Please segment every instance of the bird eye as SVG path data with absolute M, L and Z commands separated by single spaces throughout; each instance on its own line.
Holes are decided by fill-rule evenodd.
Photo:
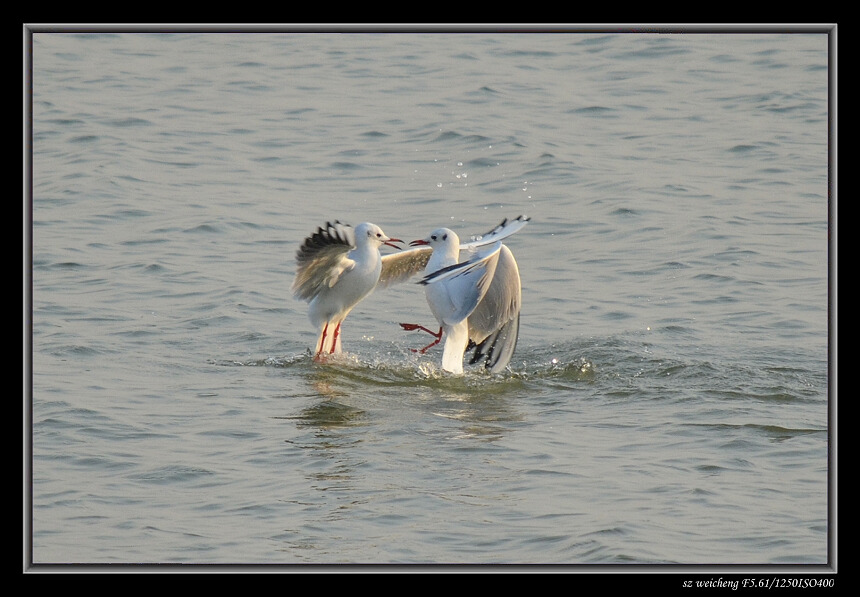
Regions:
M 437 241 L 437 236 L 435 235 L 431 235 L 431 239 L 435 241 L 436 239 Z
M 376 236 L 377 238 L 381 238 L 381 233 L 377 233 Z

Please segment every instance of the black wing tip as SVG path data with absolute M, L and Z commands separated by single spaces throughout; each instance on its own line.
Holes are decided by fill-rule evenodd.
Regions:
M 352 244 L 349 238 L 343 231 L 343 229 L 351 229 L 351 225 L 335 220 L 334 223 L 328 220 L 324 226 L 319 226 L 315 232 L 309 236 L 305 238 L 297 253 L 297 257 L 300 258 L 307 253 L 311 253 L 326 246 L 333 245 L 342 245 L 351 246 Z
M 496 364 L 493 358 L 495 351 L 495 347 L 500 334 L 496 332 L 479 344 L 470 339 L 465 352 L 474 351 L 468 363 L 472 365 L 483 361 L 483 365 L 485 369 L 490 369 Z
M 499 225 L 497 225 L 494 229 L 484 236 L 488 236 L 498 232 L 508 225 L 510 221 L 511 222 L 529 222 L 532 217 L 522 214 L 511 220 L 507 219 L 509 218 L 504 218 Z
M 317 230 L 310 238 L 318 237 L 340 239 L 341 238 L 341 228 L 350 228 L 352 227 L 348 224 L 341 223 L 338 219 L 333 222 L 327 221 L 325 227 L 320 226 Z
M 513 221 L 524 221 L 526 222 L 531 220 L 531 217 L 524 214 L 522 214 L 513 219 Z M 508 218 L 504 218 L 499 226 L 503 226 L 509 222 Z
M 469 364 L 475 364 L 483 361 L 483 365 L 485 369 L 492 369 L 496 367 L 504 356 L 496 350 L 499 340 L 509 334 L 513 334 L 513 342 L 506 356 L 506 360 L 501 366 L 507 366 L 514 354 L 518 343 L 520 315 L 518 313 L 516 319 L 512 320 L 498 329 L 479 344 L 470 339 L 464 352 L 474 351 L 470 357 Z

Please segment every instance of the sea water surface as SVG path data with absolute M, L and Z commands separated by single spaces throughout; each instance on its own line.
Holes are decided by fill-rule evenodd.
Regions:
M 32 564 L 555 564 L 826 565 L 830 560 L 828 326 L 828 37 L 826 33 L 530 33 L 35 32 L 32 36 L 32 80 L 31 299 L 30 388 L 26 391 L 30 553 Z M 400 321 L 435 326 L 419 284 L 380 290 L 359 305 L 343 325 L 345 356 L 328 365 L 313 363 L 307 305 L 290 296 L 297 248 L 305 237 L 329 220 L 378 223 L 390 235 L 409 241 L 445 225 L 466 238 L 522 213 L 533 219 L 507 242 L 519 263 L 523 296 L 521 336 L 508 372 L 494 377 L 473 368 L 455 377 L 440 371 L 441 351 L 413 354 L 428 338 L 399 328 Z

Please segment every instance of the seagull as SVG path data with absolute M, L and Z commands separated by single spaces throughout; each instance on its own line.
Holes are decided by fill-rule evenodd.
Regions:
M 487 234 L 473 238 L 470 242 L 462 243 L 456 233 L 446 227 L 435 230 L 427 237 L 410 243 L 415 249 L 384 256 L 380 284 L 387 285 L 407 278 L 423 266 L 424 276 L 418 283 L 424 285 L 428 304 L 440 327 L 438 332 L 416 324 L 400 324 L 405 331 L 422 330 L 434 336 L 436 341 L 415 352 L 423 353 L 446 337 L 442 358 L 442 370 L 462 375 L 464 355 L 474 348 L 469 364 L 481 362 L 492 374 L 504 370 L 513 355 L 518 339 L 521 299 L 521 283 L 517 265 L 511 250 L 500 241 L 526 226 L 530 218 L 520 216 L 514 220 L 504 220 Z
M 354 230 L 349 226 L 337 221 L 318 228 L 316 232 L 306 238 L 296 254 L 297 270 L 292 289 L 294 297 L 309 302 L 309 318 L 319 334 L 315 349 L 314 361 L 325 361 L 327 356 L 342 353 L 341 324 L 353 308 L 376 288 L 382 269 L 381 246 L 386 245 L 400 249 L 395 243 L 403 243 L 400 239 L 387 237 L 379 226 L 368 222 L 358 225 Z

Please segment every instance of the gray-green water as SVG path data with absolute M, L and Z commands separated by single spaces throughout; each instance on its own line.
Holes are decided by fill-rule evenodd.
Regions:
M 69 34 L 36 32 L 32 52 L 32 364 L 31 546 L 33 563 L 218 563 L 826 564 L 828 557 L 828 42 L 826 34 L 377 34 L 177 33 Z M 343 329 L 347 357 L 337 366 L 317 366 L 308 355 L 315 338 L 303 304 L 290 297 L 295 252 L 304 237 L 327 220 L 372 221 L 407 242 L 445 224 L 468 237 L 523 212 L 533 221 L 508 242 L 520 265 L 524 296 L 520 343 L 509 373 L 495 378 L 473 371 L 456 379 L 439 372 L 439 350 L 420 357 L 408 351 L 426 339 L 400 330 L 398 322 L 434 323 L 419 286 L 411 284 L 376 293 L 352 312 Z

